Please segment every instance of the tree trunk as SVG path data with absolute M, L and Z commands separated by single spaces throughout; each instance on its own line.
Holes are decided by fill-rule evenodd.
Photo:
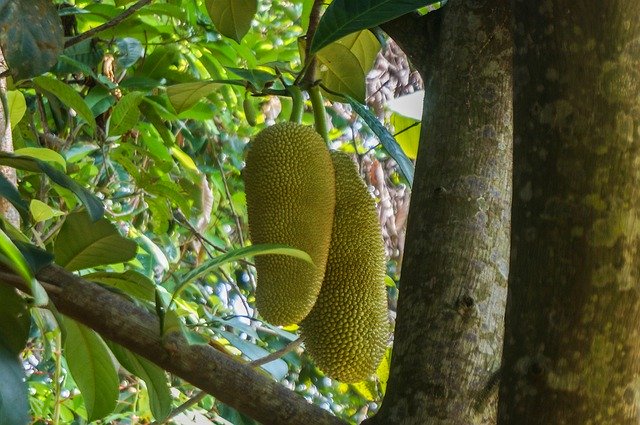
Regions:
M 421 31 L 439 30 L 422 36 L 430 38 L 431 50 L 428 55 L 412 51 L 412 47 L 423 45 L 421 41 L 403 43 L 403 33 L 400 28 L 397 39 L 422 73 L 426 86 L 422 134 L 410 211 L 389 385 L 381 410 L 371 422 L 377 424 L 490 424 L 496 421 L 496 392 L 489 396 L 487 385 L 501 358 L 503 324 L 508 268 L 510 227 L 512 126 L 511 89 L 512 42 L 509 0 L 490 2 L 450 2 L 443 9 L 427 16 L 428 25 L 423 23 Z M 421 35 L 413 34 L 418 41 Z
M 512 251 L 499 414 L 499 424 L 637 424 L 640 419 L 640 341 L 639 337 L 640 219 L 640 32 L 640 2 L 617 0 L 597 4 L 564 0 L 550 0 L 543 3 L 519 0 L 515 2 L 516 44 L 514 91 L 514 182 Z
M 13 142 L 11 128 L 8 111 L 4 111 L 4 103 L 0 100 L 0 151 L 9 152 L 13 152 Z M 20 217 L 16 208 L 4 197 L 0 197 L 0 215 L 8 222 L 17 227 L 20 227 Z M 0 173 L 10 182 L 15 186 L 17 183 L 17 174 L 14 168 L 4 166 L 0 166 Z M 7 85 L 5 78 L 0 78 L 0 96 L 6 96 Z M 6 68 L 2 51 L 0 49 L 0 73 L 4 72 Z

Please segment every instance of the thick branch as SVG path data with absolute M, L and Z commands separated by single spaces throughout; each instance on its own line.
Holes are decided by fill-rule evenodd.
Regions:
M 67 272 L 58 266 L 52 265 L 41 270 L 37 276 L 46 288 L 50 298 L 60 312 L 92 328 L 104 337 L 125 347 L 216 397 L 220 401 L 265 424 L 344 424 L 325 410 L 307 402 L 304 398 L 289 390 L 264 374 L 207 345 L 189 345 L 181 334 L 172 334 L 161 338 L 159 332 L 160 327 L 158 319 L 155 315 L 125 299 L 117 294 Z M 4 266 L 0 266 L 0 281 L 24 290 L 21 280 Z

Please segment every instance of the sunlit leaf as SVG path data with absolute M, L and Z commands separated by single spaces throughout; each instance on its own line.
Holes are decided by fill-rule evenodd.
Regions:
M 336 42 L 329 45 L 317 53 L 317 58 L 320 63 L 320 76 L 323 85 L 331 91 L 346 94 L 361 102 L 365 102 L 365 77 L 373 64 L 380 45 L 378 41 L 370 31 L 365 30 L 348 36 Z M 326 93 L 327 97 L 332 98 L 332 94 Z
M 239 43 L 244 36 L 250 29 L 252 20 L 257 11 L 257 0 L 206 0 L 205 4 L 209 15 L 216 28 L 221 34 L 234 40 Z
M 105 218 L 93 222 L 85 212 L 76 212 L 67 216 L 54 243 L 54 254 L 56 263 L 70 271 L 79 270 L 97 266 L 123 262 L 130 260 L 136 255 L 137 245 L 134 241 L 122 237 L 113 224 Z
M 41 160 L 42 161 L 53 163 L 59 165 L 62 170 L 66 170 L 66 162 L 64 158 L 57 152 L 47 148 L 26 147 L 24 148 L 16 149 L 14 152 L 15 155 L 25 156 Z
M 118 376 L 109 351 L 105 343 L 94 331 L 71 319 L 65 317 L 64 324 L 66 335 L 64 346 L 64 355 L 71 374 L 83 397 L 89 421 L 93 421 L 104 417 L 113 411 L 118 400 L 119 386 Z
M 30 211 L 34 221 L 39 222 L 45 221 L 58 216 L 64 215 L 64 213 L 58 210 L 51 207 L 39 200 L 33 199 L 30 204 Z
M 6 93 L 7 98 L 7 102 L 9 114 L 9 118 L 12 129 L 20 122 L 24 115 L 26 111 L 26 104 L 24 96 L 20 91 L 13 91 L 13 90 Z
M 409 159 L 416 159 L 421 128 L 420 122 L 393 112 L 390 117 L 390 122 L 394 129 L 395 135 L 395 139 L 399 144 Z
M 167 87 L 167 95 L 172 105 L 178 114 L 192 107 L 203 98 L 214 92 L 221 85 L 218 83 L 203 81 L 200 82 L 185 83 L 174 85 Z

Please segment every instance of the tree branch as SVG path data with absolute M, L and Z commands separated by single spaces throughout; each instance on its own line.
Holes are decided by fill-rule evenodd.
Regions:
M 105 288 L 76 276 L 55 265 L 44 267 L 37 275 L 55 306 L 60 312 L 92 328 L 104 337 L 125 347 L 214 396 L 220 401 L 265 424 L 319 424 L 345 424 L 323 409 L 307 402 L 303 397 L 284 387 L 266 375 L 246 364 L 241 363 L 207 345 L 189 345 L 181 334 L 173 333 L 161 337 L 159 332 L 160 326 L 157 316 Z M 0 265 L 0 281 L 26 291 L 23 281 L 4 265 Z
M 139 1 L 121 14 L 110 20 L 77 36 L 71 38 L 66 41 L 64 47 L 67 48 L 91 37 L 100 32 L 104 31 L 117 25 L 123 21 L 145 5 L 149 4 L 152 0 L 139 0 Z

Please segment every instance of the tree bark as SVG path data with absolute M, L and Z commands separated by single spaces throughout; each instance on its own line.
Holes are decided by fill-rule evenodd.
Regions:
M 411 51 L 414 45 L 403 36 L 402 25 L 386 26 L 392 37 L 397 31 L 399 41 L 422 74 L 426 85 L 422 132 L 408 223 L 406 251 L 402 274 L 390 378 L 387 392 L 380 411 L 370 422 L 376 424 L 490 424 L 496 421 L 496 391 L 492 396 L 488 387 L 500 362 L 509 255 L 512 127 L 511 88 L 512 39 L 509 0 L 491 2 L 451 2 L 426 20 L 432 21 L 422 27 L 423 33 L 414 34 L 415 46 L 425 45 L 424 40 L 429 38 L 430 51 L 417 54 Z
M 148 359 L 169 372 L 173 373 L 214 396 L 220 401 L 265 424 L 284 425 L 315 424 L 320 425 L 338 425 L 344 423 L 330 413 L 308 402 L 302 397 L 255 369 L 207 345 L 189 345 L 182 335 L 176 333 L 161 337 L 159 320 L 157 316 L 114 293 L 52 265 L 41 270 L 37 275 L 57 309 L 62 313 L 93 329 L 106 338 Z M 26 291 L 22 279 L 0 264 L 0 282 Z
M 0 151 L 9 152 L 13 152 L 13 143 L 11 127 L 8 111 L 4 111 L 4 102 L 0 102 Z M 16 227 L 20 227 L 20 217 L 17 209 L 6 199 L 0 196 L 0 215 L 9 223 Z M 0 173 L 10 182 L 15 186 L 17 183 L 17 174 L 14 168 L 4 166 L 0 166 Z M 6 96 L 7 85 L 6 84 L 6 79 L 0 77 L 0 96 Z M 6 70 L 5 62 L 2 51 L 0 49 L 0 74 Z
M 640 2 L 623 0 L 595 4 L 565 0 L 538 2 L 518 0 L 514 4 L 516 24 L 514 73 L 514 182 L 512 250 L 499 413 L 499 424 L 637 424 L 640 420 L 640 341 L 639 337 L 640 299 L 638 290 L 640 238 L 640 95 Z

